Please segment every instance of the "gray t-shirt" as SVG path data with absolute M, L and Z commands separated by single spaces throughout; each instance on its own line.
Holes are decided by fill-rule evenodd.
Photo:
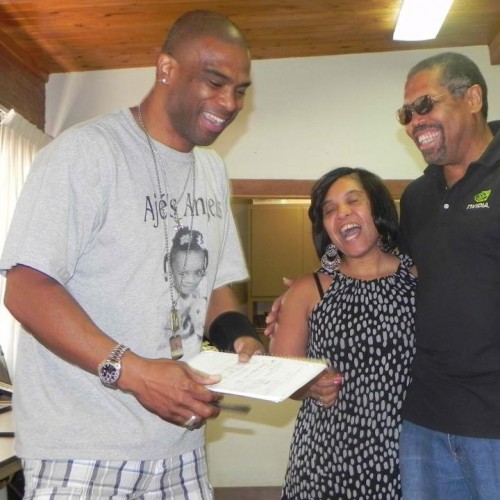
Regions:
M 225 165 L 213 150 L 195 148 L 195 201 L 193 197 L 193 179 L 187 178 L 192 158 L 190 153 L 179 153 L 155 141 L 163 193 L 168 197 L 163 211 L 151 152 L 144 134 L 136 124 L 129 110 L 123 110 L 68 129 L 38 154 L 19 200 L 0 263 L 2 273 L 19 263 L 29 266 L 50 276 L 65 286 L 98 326 L 111 337 L 140 355 L 149 358 L 170 358 L 168 327 L 170 320 L 171 297 L 166 269 L 165 216 L 168 223 L 169 247 L 171 251 L 176 232 L 171 207 L 172 198 L 177 202 L 182 225 L 190 229 L 192 223 L 195 236 L 191 255 L 204 254 L 198 261 L 199 269 L 186 269 L 197 277 L 181 295 L 174 289 L 180 311 L 185 360 L 199 351 L 207 302 L 213 289 L 248 277 L 229 204 L 230 195 Z M 14 406 L 16 433 L 15 452 L 21 458 L 138 460 L 168 458 L 204 445 L 204 430 L 190 431 L 170 424 L 144 409 L 131 395 L 103 387 L 97 377 L 67 363 L 45 348 L 24 330 L 20 336 L 16 364 Z

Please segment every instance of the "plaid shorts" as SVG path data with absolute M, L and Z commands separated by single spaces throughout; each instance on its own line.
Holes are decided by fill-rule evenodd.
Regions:
M 23 460 L 23 467 L 25 478 L 25 499 L 49 500 L 54 499 L 76 500 L 117 499 L 145 499 L 194 500 L 214 500 L 213 491 L 208 478 L 205 448 L 200 448 L 177 457 L 164 460 L 140 461 L 66 460 Z

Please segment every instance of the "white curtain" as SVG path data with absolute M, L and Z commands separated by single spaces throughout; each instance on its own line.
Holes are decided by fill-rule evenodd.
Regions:
M 10 223 L 19 194 L 29 171 L 33 159 L 37 151 L 50 142 L 51 138 L 16 112 L 11 110 L 7 112 L 0 112 L 0 253 L 3 248 Z M 10 373 L 13 374 L 15 355 L 16 341 L 19 330 L 19 326 L 6 309 L 3 302 L 6 280 L 0 276 L 0 344 L 4 353 Z

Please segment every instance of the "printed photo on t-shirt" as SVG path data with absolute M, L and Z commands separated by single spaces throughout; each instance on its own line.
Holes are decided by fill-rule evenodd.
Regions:
M 208 251 L 203 245 L 203 235 L 198 231 L 184 226 L 178 229 L 173 237 L 169 255 L 165 256 L 164 264 L 165 280 L 172 278 L 175 291 L 178 295 L 177 307 L 180 320 L 180 334 L 184 340 L 195 335 L 201 342 L 204 332 L 204 321 L 207 304 L 207 300 L 202 291 L 206 288 L 199 285 L 205 277 L 208 264 Z

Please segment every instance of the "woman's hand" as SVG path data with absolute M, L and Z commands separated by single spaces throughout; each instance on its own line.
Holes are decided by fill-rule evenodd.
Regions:
M 332 407 L 335 403 L 338 397 L 344 379 L 342 374 L 332 368 L 328 368 L 313 381 L 308 387 L 307 392 L 302 396 L 312 398 L 316 403 L 319 406 L 326 408 Z

